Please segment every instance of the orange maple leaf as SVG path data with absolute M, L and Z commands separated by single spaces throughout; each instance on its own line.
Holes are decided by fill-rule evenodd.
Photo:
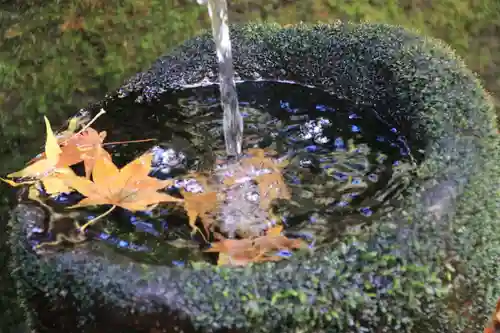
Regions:
M 253 240 L 254 247 L 255 247 L 266 252 L 277 250 L 286 250 L 297 249 L 302 247 L 306 244 L 300 239 L 291 239 L 283 235 L 282 234 L 283 226 L 276 226 L 269 229 L 264 236 L 260 236 Z
M 61 148 L 63 150 L 57 166 L 71 166 L 83 161 L 85 170 L 86 177 L 89 178 L 95 164 L 96 156 L 100 150 L 107 133 L 105 131 L 99 132 L 90 127 L 80 133 L 75 134 L 65 141 Z M 101 153 L 107 154 L 107 152 L 103 150 Z
M 248 157 L 242 159 L 242 164 L 247 166 L 251 165 L 256 167 L 263 168 L 275 169 L 278 165 L 272 159 L 267 157 L 266 155 L 274 155 L 278 154 L 273 150 L 269 149 L 251 148 L 247 150 Z
M 82 152 L 87 151 L 89 146 L 93 147 L 98 140 L 101 144 L 106 133 L 102 134 L 86 135 L 80 132 L 73 136 L 71 133 L 74 129 L 75 122 L 71 121 L 67 131 L 64 132 L 62 137 L 58 138 L 55 136 L 48 119 L 44 117 L 46 128 L 46 135 L 45 152 L 29 162 L 28 166 L 21 170 L 7 175 L 8 178 L 23 178 L 42 179 L 57 169 L 65 169 L 81 161 L 82 161 Z M 88 144 L 82 144 L 82 140 L 90 142 Z M 60 141 L 64 141 L 62 145 Z
M 83 231 L 89 226 L 99 219 L 108 214 L 118 206 L 133 212 L 136 211 L 148 210 L 152 206 L 161 202 L 182 202 L 183 200 L 157 191 L 173 184 L 172 180 L 161 180 L 148 176 L 151 166 L 151 162 L 153 157 L 152 153 L 147 153 L 136 159 L 120 169 L 113 163 L 107 152 L 102 148 L 98 148 L 99 150 L 92 173 L 93 181 L 83 177 L 75 176 L 70 176 L 64 177 L 64 183 L 69 187 L 79 192 L 86 197 L 77 204 L 69 208 L 74 208 L 97 205 L 113 205 L 107 212 L 88 222 L 79 229 Z
M 290 239 L 282 234 L 282 226 L 275 226 L 267 231 L 266 235 L 257 237 L 253 239 L 225 239 L 212 243 L 210 248 L 204 252 L 219 252 L 218 265 L 224 265 L 241 266 L 253 262 L 276 261 L 283 259 L 281 256 L 273 255 L 269 255 L 269 253 L 278 250 L 289 250 L 301 248 L 305 246 L 305 242 L 298 239 Z
M 96 155 L 100 148 L 104 145 L 103 142 L 107 135 L 106 131 L 98 132 L 89 126 L 106 111 L 102 109 L 97 115 L 79 131 L 75 133 L 76 129 L 81 118 L 77 117 L 71 119 L 67 129 L 58 135 L 56 140 L 59 145 L 59 152 L 55 168 L 67 168 L 81 162 L 85 163 L 84 164 L 86 178 L 90 178 L 91 173 L 95 163 Z M 28 163 L 32 165 L 47 158 L 47 153 L 42 153 Z M 110 142 L 106 144 L 114 144 L 131 143 L 153 141 L 154 139 L 139 140 L 118 142 Z M 100 150 L 100 154 L 107 154 L 105 150 Z M 107 158 L 111 158 L 108 154 Z
M 55 168 L 67 168 L 83 161 L 87 178 L 89 178 L 94 165 L 95 155 L 98 147 L 101 147 L 106 135 L 105 131 L 99 133 L 89 126 L 93 122 L 105 112 L 102 109 L 101 112 L 80 131 L 75 133 L 79 118 L 72 118 L 67 129 L 56 137 L 50 128 L 51 138 L 52 151 L 56 149 L 55 144 L 59 146 L 57 158 L 52 160 L 55 162 Z M 30 161 L 27 168 L 21 171 L 24 175 L 27 169 L 29 171 L 34 165 L 39 164 L 48 159 L 47 154 L 47 147 L 45 152 Z M 15 177 L 17 173 L 8 176 Z M 47 131 L 49 133 L 50 123 Z
M 265 256 L 265 253 L 261 252 L 256 248 L 255 248 L 251 239 L 224 239 L 220 241 L 212 243 L 212 247 L 204 251 L 207 252 L 219 252 L 217 264 L 219 266 L 229 265 L 230 266 L 243 266 L 253 262 L 276 261 L 282 259 L 280 256 Z

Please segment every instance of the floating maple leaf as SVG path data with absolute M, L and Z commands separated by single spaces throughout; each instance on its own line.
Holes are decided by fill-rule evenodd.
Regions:
M 20 171 L 7 175 L 8 178 L 31 178 L 32 180 L 17 182 L 7 179 L 0 178 L 3 181 L 14 187 L 21 186 L 19 185 L 33 184 L 41 181 L 44 186 L 46 191 L 50 196 L 59 193 L 69 191 L 69 188 L 63 184 L 60 178 L 61 175 L 69 175 L 74 174 L 72 170 L 66 167 L 60 167 L 58 164 L 62 151 L 52 130 L 48 119 L 44 117 L 47 135 L 45 146 L 45 152 L 44 157 L 39 159 Z
M 267 157 L 266 155 L 276 155 L 277 153 L 270 149 L 251 148 L 247 150 L 248 157 L 242 159 L 242 164 L 248 166 L 252 166 L 260 168 L 268 168 L 273 170 L 278 166 L 273 159 Z
M 8 178 L 12 178 L 31 179 L 27 181 L 17 182 L 7 179 L 0 178 L 2 180 L 10 185 L 15 187 L 20 185 L 33 184 L 41 181 L 44 186 L 47 193 L 51 195 L 69 191 L 69 188 L 61 181 L 61 176 L 65 175 L 70 176 L 75 174 L 69 167 L 83 160 L 85 164 L 85 170 L 89 175 L 94 163 L 94 157 L 89 154 L 89 150 L 95 150 L 98 145 L 100 147 L 105 134 L 99 134 L 94 130 L 88 128 L 83 132 L 73 136 L 69 132 L 74 130 L 75 122 L 71 121 L 67 131 L 59 139 L 55 136 L 48 119 L 44 117 L 46 128 L 46 135 L 45 152 L 41 154 L 36 158 L 32 160 L 28 166 L 21 170 L 7 175 Z M 60 140 L 64 140 L 64 145 L 61 146 Z M 107 152 L 102 153 L 107 155 Z
M 106 135 L 106 131 L 98 132 L 92 128 L 88 128 L 81 133 L 76 134 L 68 139 L 62 147 L 62 151 L 61 158 L 59 162 L 59 166 L 70 166 L 83 161 L 85 170 L 86 177 L 89 178 L 94 166 L 97 154 L 102 145 Z
M 65 168 L 61 169 L 57 169 L 52 173 L 42 179 L 42 183 L 44 187 L 45 191 L 49 195 L 56 195 L 62 193 L 71 192 L 72 189 L 66 185 L 64 179 L 67 177 L 77 176 L 76 175 L 71 168 Z
M 36 178 L 38 179 L 46 175 L 54 170 L 59 160 L 59 157 L 62 151 L 52 130 L 49 120 L 45 117 L 44 117 L 46 128 L 46 135 L 45 152 L 44 157 L 36 161 L 25 168 L 19 171 L 7 175 L 8 178 Z
M 74 117 L 70 121 L 67 129 L 55 137 L 47 118 L 45 118 L 47 130 L 47 141 L 45 151 L 28 163 L 28 167 L 20 171 L 8 175 L 9 178 L 44 178 L 50 174 L 50 172 L 56 169 L 65 169 L 81 162 L 85 163 L 84 164 L 86 178 L 90 178 L 91 172 L 94 166 L 97 152 L 104 145 L 103 142 L 106 136 L 106 131 L 98 132 L 89 126 L 99 117 L 106 112 L 102 108 L 99 113 L 77 133 L 76 130 L 83 117 Z M 118 142 L 110 142 L 106 144 L 114 144 L 131 143 L 153 141 L 154 139 L 139 140 Z M 100 154 L 107 154 L 107 151 L 101 151 Z M 15 186 L 16 184 L 10 182 L 8 183 Z
M 295 249 L 303 247 L 305 243 L 299 239 L 291 239 L 283 235 L 282 236 L 283 226 L 275 226 L 267 231 L 265 236 L 258 237 L 253 240 L 254 246 L 260 250 L 266 252 L 276 250 L 288 250 Z
M 282 226 L 277 226 L 268 230 L 266 235 L 257 237 L 253 239 L 225 239 L 212 243 L 211 247 L 204 252 L 219 252 L 218 265 L 224 265 L 241 266 L 252 262 L 275 261 L 281 260 L 282 256 L 273 255 L 268 253 L 280 250 L 290 250 L 304 247 L 305 243 L 301 240 L 297 239 L 290 239 L 282 234 Z
M 104 146 L 103 142 L 106 137 L 107 133 L 106 131 L 99 132 L 89 126 L 100 116 L 106 112 L 102 108 L 101 111 L 86 125 L 79 132 L 75 133 L 74 132 L 77 126 L 78 118 L 73 118 L 68 127 L 68 130 L 64 132 L 59 138 L 59 143 L 62 150 L 57 167 L 64 167 L 71 166 L 83 161 L 85 170 L 85 176 L 89 179 L 95 163 L 97 153 L 106 154 L 108 153 L 104 150 L 100 149 Z M 105 145 L 115 144 L 132 143 L 152 141 L 156 139 L 142 139 L 144 140 L 139 140 L 116 142 L 109 142 Z M 110 158 L 109 154 L 106 158 Z
M 57 136 L 55 141 L 59 147 L 59 152 L 57 160 L 55 160 L 55 168 L 67 168 L 83 161 L 84 163 L 86 177 L 89 178 L 95 162 L 95 156 L 98 148 L 101 147 L 106 136 L 106 132 L 104 131 L 99 133 L 94 129 L 88 126 L 104 112 L 102 109 L 101 112 L 88 124 L 80 131 L 75 133 L 79 118 L 76 117 L 71 120 L 69 124 L 68 129 Z M 31 164 L 26 169 L 21 171 L 22 172 L 34 165 L 48 159 L 47 152 L 41 154 L 30 162 Z M 8 176 L 16 177 L 16 173 Z M 54 136 L 52 130 L 50 130 L 52 135 Z
M 147 210 L 157 203 L 164 202 L 180 202 L 184 200 L 157 191 L 173 184 L 171 180 L 162 181 L 156 178 L 148 176 L 150 169 L 153 155 L 150 153 L 145 154 L 120 169 L 113 163 L 108 153 L 105 152 L 103 148 L 99 148 L 98 155 L 95 161 L 95 165 L 92 171 L 92 181 L 83 177 L 67 175 L 64 179 L 64 183 L 69 187 L 79 192 L 86 197 L 76 205 L 69 208 L 73 208 L 96 205 L 113 205 L 106 213 L 84 224 L 80 230 L 83 231 L 97 220 L 108 214 L 117 206 L 121 207 L 133 212 L 138 211 Z

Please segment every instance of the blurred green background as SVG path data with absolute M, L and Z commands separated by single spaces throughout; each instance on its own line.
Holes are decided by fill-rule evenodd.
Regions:
M 0 175 L 19 169 L 26 160 L 26 154 L 35 153 L 44 139 L 42 114 L 48 114 L 55 127 L 80 108 L 103 97 L 105 93 L 118 87 L 123 81 L 136 72 L 147 69 L 155 59 L 180 43 L 209 27 L 207 11 L 191 0 L 0 0 Z M 478 74 L 500 110 L 500 1 L 496 0 L 296 0 L 229 0 L 231 22 L 275 22 L 286 24 L 301 22 L 332 22 L 336 20 L 366 21 L 392 23 L 419 30 L 423 34 L 440 38 L 452 46 L 474 72 Z M 9 301 L 15 296 L 7 274 L 0 275 L 0 332 L 10 332 L 5 328 L 17 320 Z M 2 247 L 5 231 L 6 193 L 11 192 L 7 185 L 0 184 L 0 267 L 5 267 L 6 251 Z

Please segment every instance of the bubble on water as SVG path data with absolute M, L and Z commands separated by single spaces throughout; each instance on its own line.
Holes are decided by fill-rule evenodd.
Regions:
M 318 135 L 314 137 L 314 142 L 318 144 L 325 144 L 329 142 L 331 140 L 328 137 L 320 135 Z
M 353 199 L 359 196 L 359 193 L 357 192 L 350 192 L 352 193 L 347 193 L 342 195 L 341 197 L 343 200 L 344 201 L 348 201 Z
M 307 168 L 313 165 L 313 161 L 310 159 L 301 159 L 299 162 L 300 167 L 305 168 Z
M 360 208 L 360 210 L 359 210 L 362 215 L 367 216 L 367 217 L 372 215 L 373 213 L 373 211 L 368 207 L 362 207 L 364 208 Z
M 170 148 L 164 149 L 158 146 L 156 146 L 151 149 L 153 155 L 152 164 L 152 173 L 159 172 L 165 174 L 169 174 L 173 168 L 183 167 L 184 162 L 185 164 L 186 157 L 184 153 L 175 151 L 175 150 Z
M 102 239 L 103 240 L 108 240 L 111 236 L 109 234 L 105 233 L 99 233 L 98 238 Z
M 155 236 L 160 236 L 160 234 L 154 227 L 152 223 L 150 223 L 137 219 L 133 220 L 132 219 L 132 224 L 135 226 L 137 231 L 140 231 L 149 233 Z
M 245 195 L 245 199 L 251 202 L 258 202 L 260 199 L 260 194 L 257 192 L 247 192 Z

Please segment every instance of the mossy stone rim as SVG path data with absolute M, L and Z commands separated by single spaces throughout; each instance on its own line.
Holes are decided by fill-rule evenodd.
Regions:
M 360 104 L 388 103 L 387 115 L 396 120 L 410 139 L 426 141 L 426 156 L 401 211 L 385 217 L 364 233 L 348 236 L 332 249 L 315 253 L 312 258 L 302 261 L 293 260 L 232 269 L 201 265 L 187 269 L 145 266 L 132 263 L 117 265 L 103 257 L 91 256 L 85 251 L 59 254 L 41 260 L 25 248 L 25 229 L 34 218 L 32 209 L 18 208 L 12 221 L 11 245 L 18 265 L 20 278 L 54 296 L 68 290 L 85 306 L 91 307 L 93 294 L 97 293 L 104 301 L 113 306 L 145 313 L 176 313 L 198 328 L 208 331 L 224 328 L 237 328 L 250 332 L 349 332 L 360 326 L 371 330 L 382 327 L 389 331 L 429 323 L 452 322 L 442 311 L 452 280 L 443 263 L 453 253 L 460 252 L 460 258 L 471 258 L 483 249 L 457 248 L 463 238 L 485 237 L 470 213 L 480 199 L 487 205 L 498 198 L 494 189 L 499 173 L 489 159 L 498 156 L 495 119 L 492 103 L 478 81 L 448 47 L 435 40 L 427 39 L 401 28 L 387 25 L 338 23 L 334 25 L 282 27 L 275 25 L 249 25 L 231 28 L 237 75 L 243 80 L 267 79 L 290 80 L 324 89 Z M 120 96 L 140 93 L 142 100 L 152 99 L 167 89 L 216 80 L 217 66 L 211 34 L 205 34 L 187 42 L 172 53 L 159 59 L 149 71 L 138 74 L 100 104 L 91 108 L 103 107 Z M 483 219 L 494 221 L 499 217 L 494 210 L 483 212 Z M 446 328 L 452 333 L 460 327 L 456 323 Z M 74 279 L 72 283 L 66 277 L 69 272 Z

